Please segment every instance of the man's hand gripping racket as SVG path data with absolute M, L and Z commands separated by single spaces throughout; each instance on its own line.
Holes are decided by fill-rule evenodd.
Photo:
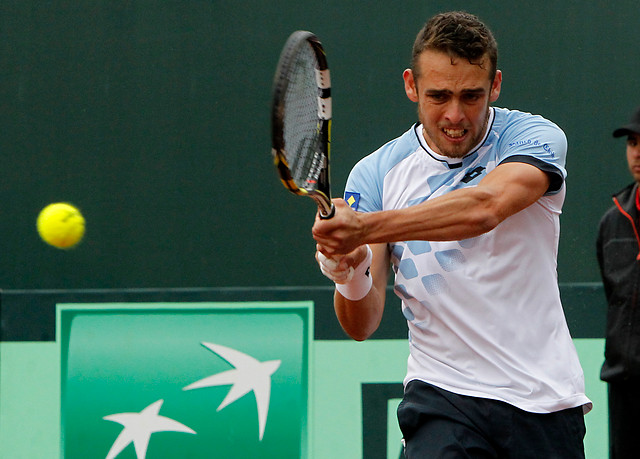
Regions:
M 317 247 L 316 257 L 322 273 L 337 284 L 344 284 L 350 282 L 353 278 L 355 269 L 347 264 L 343 256 L 337 260 L 326 256 L 320 251 L 321 247 Z

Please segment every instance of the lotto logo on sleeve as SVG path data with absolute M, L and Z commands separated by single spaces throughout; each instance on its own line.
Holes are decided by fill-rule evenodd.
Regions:
M 345 192 L 345 198 L 344 198 L 348 205 L 354 210 L 358 210 L 358 207 L 360 199 L 360 195 L 359 193 L 351 192 Z
M 70 458 L 220 458 L 254 457 L 267 458 L 299 458 L 307 456 L 308 396 L 311 303 L 292 303 L 174 304 L 144 305 L 59 305 L 58 325 L 61 348 L 62 392 L 61 457 Z

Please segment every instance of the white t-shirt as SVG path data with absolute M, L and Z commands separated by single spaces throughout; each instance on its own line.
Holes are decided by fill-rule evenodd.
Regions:
M 534 204 L 505 220 L 490 232 L 471 239 L 445 242 L 417 241 L 394 242 L 389 245 L 395 278 L 395 291 L 401 300 L 403 313 L 408 322 L 410 353 L 405 383 L 418 379 L 455 393 L 504 401 L 529 412 L 546 413 L 583 405 L 589 411 L 591 403 L 584 393 L 584 375 L 564 317 L 557 282 L 556 264 L 559 235 L 559 218 L 565 194 L 566 137 L 559 127 L 539 116 L 500 108 L 491 108 L 487 130 L 481 143 L 462 159 L 447 158 L 432 152 L 422 136 L 422 128 L 419 124 L 363 159 L 352 170 L 346 186 L 345 199 L 354 209 L 365 212 L 405 208 L 457 189 L 474 186 L 500 163 L 511 161 L 529 163 L 549 173 L 552 180 L 548 192 Z

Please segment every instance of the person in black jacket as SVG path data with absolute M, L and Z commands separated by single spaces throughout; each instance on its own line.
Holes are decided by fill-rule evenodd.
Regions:
M 610 459 L 638 458 L 638 445 L 637 414 L 640 410 L 640 228 L 639 220 L 640 210 L 640 106 L 633 114 L 629 123 L 615 130 L 613 137 L 627 137 L 626 152 L 628 167 L 635 181 L 613 196 L 613 206 L 608 209 L 600 221 L 597 240 L 597 256 L 606 297 L 608 303 L 605 352 L 605 361 L 601 370 L 601 379 L 608 383 Z

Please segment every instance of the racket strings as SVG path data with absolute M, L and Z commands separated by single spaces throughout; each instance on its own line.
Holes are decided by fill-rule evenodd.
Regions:
M 290 76 L 284 98 L 285 105 L 284 116 L 284 136 L 287 160 L 293 179 L 297 186 L 307 189 L 316 189 L 317 181 L 323 165 L 323 156 L 320 151 L 321 141 L 318 114 L 318 95 L 319 91 L 316 80 L 316 62 L 314 53 L 310 46 L 305 44 L 292 64 Z

